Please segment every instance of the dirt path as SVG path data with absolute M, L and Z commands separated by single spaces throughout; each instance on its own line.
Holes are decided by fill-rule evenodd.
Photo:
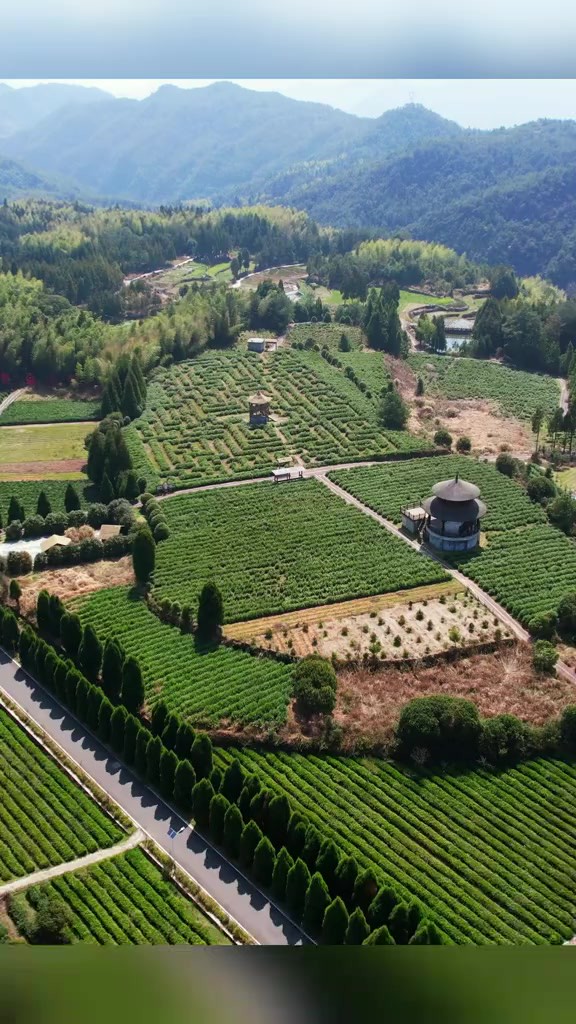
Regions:
M 21 878 L 11 881 L 0 886 L 0 898 L 14 892 L 29 888 L 30 886 L 48 881 L 53 878 L 69 873 L 121 854 L 139 845 L 145 838 L 144 831 L 137 829 L 124 840 L 114 846 L 96 851 L 83 857 L 32 873 Z
M 562 378 L 557 378 L 558 382 L 560 386 L 560 406 L 565 416 L 568 411 L 569 405 L 569 389 L 568 384 L 566 380 Z

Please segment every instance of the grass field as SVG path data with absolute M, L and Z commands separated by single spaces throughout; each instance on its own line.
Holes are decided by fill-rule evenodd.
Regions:
M 538 405 L 548 413 L 558 406 L 560 395 L 559 383 L 553 377 L 512 369 L 494 362 L 458 357 L 411 354 L 408 361 L 414 372 L 423 378 L 426 392 L 440 395 L 452 400 L 461 399 L 487 399 L 496 402 L 504 415 L 529 421 Z
M 25 900 L 29 908 L 36 908 L 43 897 L 56 897 L 64 902 L 71 910 L 71 923 L 68 933 L 71 943 L 155 945 L 193 944 L 198 945 L 229 944 L 223 934 L 184 896 L 170 883 L 141 850 L 133 849 L 121 855 L 77 872 L 60 876 L 47 883 L 35 886 L 18 896 L 18 900 Z
M 137 471 L 153 485 L 160 479 L 169 479 L 180 486 L 193 486 L 211 481 L 267 475 L 280 459 L 300 456 L 307 464 L 319 465 L 426 449 L 426 442 L 405 432 L 383 431 L 378 422 L 376 400 L 369 400 L 341 370 L 331 366 L 317 352 L 283 349 L 264 357 L 238 349 L 226 352 L 208 351 L 193 360 L 159 372 L 149 386 L 146 412 L 126 429 L 126 439 Z M 248 421 L 248 397 L 260 388 L 270 396 L 273 419 L 265 427 L 251 428 Z
M 84 401 L 68 399 L 30 399 L 13 402 L 0 417 L 0 425 L 61 423 L 86 422 L 98 419 L 100 414 L 100 401 Z
M 576 849 L 574 845 L 574 820 L 576 813 L 576 772 L 574 767 L 555 761 L 536 761 L 496 774 L 481 770 L 452 774 L 429 775 L 415 778 L 390 763 L 369 759 L 360 760 L 281 753 L 218 749 L 216 758 L 222 767 L 235 755 L 249 771 L 255 771 L 265 786 L 283 794 L 346 854 L 353 854 L 362 867 L 374 866 L 401 896 L 416 898 L 446 935 L 455 943 L 498 944 L 545 943 L 568 939 L 575 933 L 576 893 Z
M 421 557 L 358 510 L 345 503 L 314 479 L 285 485 L 259 484 L 170 498 L 163 503 L 171 536 L 156 549 L 155 596 L 194 605 L 202 585 L 213 578 L 223 593 L 225 620 L 229 622 L 445 580 L 445 572 L 429 559 Z
M 576 490 L 576 467 L 572 467 L 572 468 L 561 470 L 555 473 L 555 480 L 557 485 L 571 492 Z
M 122 838 L 122 832 L 84 791 L 74 784 L 63 771 L 4 711 L 0 711 L 0 875 L 2 881 L 20 877 L 41 869 L 72 860 L 101 848 L 112 846 Z
M 247 653 L 223 647 L 207 651 L 198 648 L 192 635 L 181 633 L 176 627 L 160 622 L 142 601 L 131 600 L 127 588 L 115 588 L 101 591 L 73 602 L 83 623 L 91 623 L 101 638 L 112 636 L 119 640 L 126 652 L 137 657 L 142 669 L 146 691 L 146 701 L 149 708 L 162 698 L 169 708 L 198 725 L 215 725 L 222 721 L 276 725 L 284 722 L 291 685 L 289 666 L 272 660 L 254 657 Z
M 83 440 L 93 427 L 92 423 L 61 423 L 44 426 L 35 425 L 19 426 L 0 426 L 0 466 L 38 462 L 49 462 L 69 460 L 84 460 L 87 455 Z
M 92 501 L 96 501 L 93 486 L 83 474 L 66 474 L 63 478 L 46 480 L 41 478 L 37 480 L 3 480 L 0 476 L 0 514 L 5 525 L 7 518 L 9 503 L 12 496 L 16 496 L 21 502 L 27 517 L 36 514 L 38 497 L 42 490 L 46 493 L 54 512 L 60 512 L 65 510 L 64 502 L 65 492 L 71 476 L 74 485 L 83 507 Z
M 332 472 L 329 477 L 375 511 L 400 525 L 402 507 L 415 505 L 432 494 L 432 486 L 439 481 L 454 477 L 456 473 L 477 485 L 489 511 L 482 521 L 482 529 L 488 531 L 514 529 L 521 526 L 546 522 L 546 515 L 541 506 L 530 501 L 519 485 L 496 470 L 493 464 L 479 462 L 465 456 L 449 455 L 371 467 L 362 467 Z
M 449 296 L 434 296 L 424 293 L 415 293 L 404 290 L 400 290 L 399 312 L 401 312 L 407 307 L 415 304 L 420 305 L 431 304 L 449 307 L 454 304 L 454 300 Z

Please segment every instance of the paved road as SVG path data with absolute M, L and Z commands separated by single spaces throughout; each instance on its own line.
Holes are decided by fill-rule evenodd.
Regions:
M 32 873 L 26 876 L 11 881 L 0 886 L 0 898 L 10 893 L 25 889 L 33 885 L 42 883 L 56 877 L 111 858 L 121 854 L 137 846 L 144 840 L 145 836 L 141 830 L 137 829 L 129 836 L 121 842 L 109 848 L 101 849 L 80 858 Z
M 25 388 L 21 388 L 12 392 L 3 399 L 0 403 L 0 418 L 3 413 L 11 404 L 17 400 L 24 394 L 26 390 Z
M 0 690 L 17 703 L 132 819 L 176 864 L 186 872 L 261 945 L 300 945 L 305 941 L 301 932 L 231 864 L 167 805 L 120 763 L 69 713 L 0 649 Z M 176 834 L 173 839 L 169 835 L 173 830 Z

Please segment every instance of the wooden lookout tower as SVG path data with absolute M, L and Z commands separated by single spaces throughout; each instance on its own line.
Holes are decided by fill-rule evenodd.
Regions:
M 259 426 L 267 424 L 270 417 L 270 405 L 271 399 L 263 391 L 259 391 L 249 398 L 249 421 L 251 426 Z

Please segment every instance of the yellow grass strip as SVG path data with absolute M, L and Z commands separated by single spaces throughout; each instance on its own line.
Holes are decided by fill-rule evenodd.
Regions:
M 315 623 L 365 614 L 413 601 L 431 600 L 442 595 L 454 594 L 463 590 L 462 585 L 453 580 L 442 583 L 427 585 L 380 595 L 375 595 L 333 604 L 316 606 L 278 615 L 268 616 L 226 625 L 223 630 L 226 637 L 237 640 L 245 640 L 256 636 L 270 629 L 274 632 L 306 623 L 310 625 Z

